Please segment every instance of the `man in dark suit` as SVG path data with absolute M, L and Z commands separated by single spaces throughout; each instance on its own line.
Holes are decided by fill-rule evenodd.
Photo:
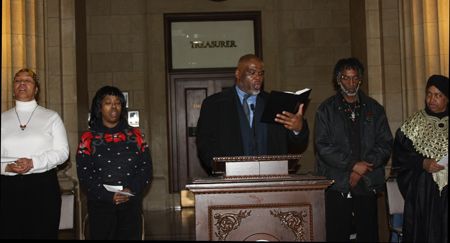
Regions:
M 303 119 L 303 103 L 296 114 L 285 111 L 281 114 L 277 114 L 275 120 L 278 124 L 261 123 L 260 120 L 270 93 L 261 90 L 264 79 L 264 65 L 261 59 L 254 54 L 243 55 L 239 60 L 235 73 L 236 81 L 234 86 L 221 92 L 211 95 L 203 101 L 196 131 L 196 137 L 198 152 L 202 162 L 206 167 L 212 168 L 212 157 L 267 155 L 279 155 L 288 154 L 288 145 L 301 145 L 307 142 L 309 134 L 308 122 Z

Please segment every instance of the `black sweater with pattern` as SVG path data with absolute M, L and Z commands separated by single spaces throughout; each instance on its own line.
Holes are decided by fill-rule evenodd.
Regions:
M 108 128 L 104 126 L 101 120 L 95 124 L 92 128 L 83 134 L 78 148 L 76 157 L 78 177 L 81 185 L 86 189 L 88 200 L 99 200 L 113 203 L 113 199 L 114 193 L 107 191 L 102 184 L 115 185 L 122 185 L 124 189 L 127 188 L 133 193 L 138 195 L 141 194 L 151 181 L 153 169 L 151 156 L 148 145 L 144 137 L 137 128 L 129 126 L 126 119 L 122 119 L 116 127 L 112 128 Z

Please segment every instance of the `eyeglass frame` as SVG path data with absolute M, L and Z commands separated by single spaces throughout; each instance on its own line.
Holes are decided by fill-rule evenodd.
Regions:
M 342 79 L 346 81 L 349 81 L 351 77 L 351 79 L 355 82 L 357 82 L 361 81 L 361 77 L 359 75 L 351 76 L 341 75 L 340 77 L 341 81 Z

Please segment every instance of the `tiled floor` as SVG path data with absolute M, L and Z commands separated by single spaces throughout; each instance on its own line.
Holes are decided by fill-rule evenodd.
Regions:
M 148 211 L 143 211 L 145 222 L 144 220 L 145 234 L 145 240 L 152 241 L 196 241 L 195 228 L 195 209 L 188 207 L 181 210 L 170 210 Z M 58 236 L 60 240 L 71 240 L 73 236 L 73 230 L 60 230 Z M 87 239 L 89 238 L 89 234 L 87 231 Z
M 195 212 L 194 208 L 184 208 L 181 210 L 149 211 L 144 211 L 145 225 L 145 240 L 158 241 L 196 241 L 195 230 Z
M 145 225 L 145 240 L 154 241 L 196 241 L 195 226 L 195 209 L 192 207 L 188 207 L 181 210 L 144 211 Z M 384 197 L 380 197 L 378 205 L 378 213 L 380 237 L 380 242 L 388 242 L 389 232 L 387 225 L 386 211 Z M 60 233 L 60 239 L 72 239 L 71 230 Z

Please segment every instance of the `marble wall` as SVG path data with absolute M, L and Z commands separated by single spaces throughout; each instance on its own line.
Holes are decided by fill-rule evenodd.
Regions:
M 130 93 L 130 110 L 139 110 L 141 117 L 141 129 L 146 135 L 149 141 L 155 166 L 154 179 L 144 207 L 148 209 L 179 205 L 179 195 L 168 194 L 168 171 L 167 116 L 163 17 L 163 13 L 261 11 L 263 56 L 266 70 L 265 83 L 265 90 L 296 90 L 308 87 L 314 89 L 305 116 L 313 129 L 315 110 L 324 99 L 335 93 L 331 78 L 332 69 L 336 61 L 341 58 L 351 56 L 349 1 L 345 0 L 329 1 L 291 0 L 250 0 L 246 1 L 230 0 L 221 2 L 190 0 L 152 1 L 125 1 L 110 0 L 93 1 L 87 0 L 86 5 L 89 98 L 93 97 L 96 90 L 104 85 L 114 85 Z M 298 173 L 314 172 L 314 157 L 313 135 L 303 153 L 302 166 Z
M 438 1 L 435 5 L 428 1 L 354 0 L 227 0 L 223 1 L 201 0 L 11 0 L 2 2 L 2 112 L 13 107 L 12 90 L 12 75 L 19 69 L 26 66 L 36 70 L 41 80 L 41 104 L 60 113 L 66 125 L 71 151 L 70 159 L 61 169 L 59 175 L 63 187 L 71 187 L 72 179 L 76 179 L 75 156 L 80 133 L 87 128 L 87 112 L 96 91 L 104 85 L 112 85 L 129 93 L 129 110 L 140 111 L 140 129 L 145 135 L 149 143 L 154 165 L 154 179 L 144 199 L 144 210 L 165 209 L 180 207 L 180 193 L 169 193 L 169 167 L 167 85 L 165 64 L 164 13 L 261 11 L 263 57 L 266 69 L 265 90 L 296 90 L 308 87 L 313 89 L 310 102 L 304 112 L 313 132 L 315 111 L 322 101 L 336 92 L 331 79 L 333 66 L 341 58 L 355 56 L 362 59 L 367 71 L 363 89 L 385 106 L 391 129 L 393 133 L 413 110 L 422 108 L 423 98 L 422 90 L 428 74 L 437 72 L 448 76 L 448 1 Z M 313 135 L 303 152 L 302 166 L 298 173 L 314 172 L 314 154 Z M 86 209 L 81 209 L 77 217 L 79 222 Z M 84 196 L 81 192 L 79 206 L 84 205 Z M 81 5 L 82 11 L 76 11 L 76 7 Z
M 43 95 L 48 107 L 61 113 L 68 129 L 71 148 L 71 161 L 73 165 L 79 133 L 84 129 L 81 125 L 87 115 L 74 112 L 80 104 L 88 110 L 95 92 L 105 85 L 112 85 L 129 93 L 129 110 L 140 111 L 140 129 L 147 137 L 154 162 L 154 180 L 144 201 L 144 209 L 156 209 L 180 207 L 180 195 L 169 193 L 167 109 L 164 42 L 164 13 L 260 11 L 262 23 L 262 45 L 266 71 L 265 80 L 265 90 L 296 90 L 308 87 L 313 89 L 310 102 L 304 112 L 313 131 L 315 111 L 322 101 L 335 93 L 332 79 L 332 69 L 338 59 L 355 55 L 367 62 L 366 91 L 386 107 L 393 131 L 400 124 L 403 118 L 397 111 L 403 108 L 399 99 L 401 88 L 399 73 L 398 28 L 398 10 L 397 5 L 391 1 L 366 0 L 364 4 L 355 9 L 350 0 L 232 0 L 222 1 L 192 0 L 150 0 L 85 0 L 85 13 L 76 15 L 74 1 L 46 0 L 44 5 L 46 22 L 45 31 L 47 63 L 43 75 L 47 75 Z M 366 26 L 366 39 L 363 34 L 355 45 L 362 41 L 367 43 L 366 53 L 352 53 L 351 37 L 360 32 L 350 29 L 353 13 L 360 13 Z M 85 54 L 77 56 L 85 59 L 87 92 L 77 91 L 77 68 L 74 64 L 83 60 L 76 60 L 76 44 L 85 41 Z M 303 152 L 302 166 L 298 173 L 314 172 L 314 156 L 313 135 Z M 85 28 L 81 37 L 75 31 L 76 18 L 84 18 Z M 76 178 L 76 172 L 71 164 L 67 171 L 71 177 Z M 80 103 L 80 99 L 88 100 Z

